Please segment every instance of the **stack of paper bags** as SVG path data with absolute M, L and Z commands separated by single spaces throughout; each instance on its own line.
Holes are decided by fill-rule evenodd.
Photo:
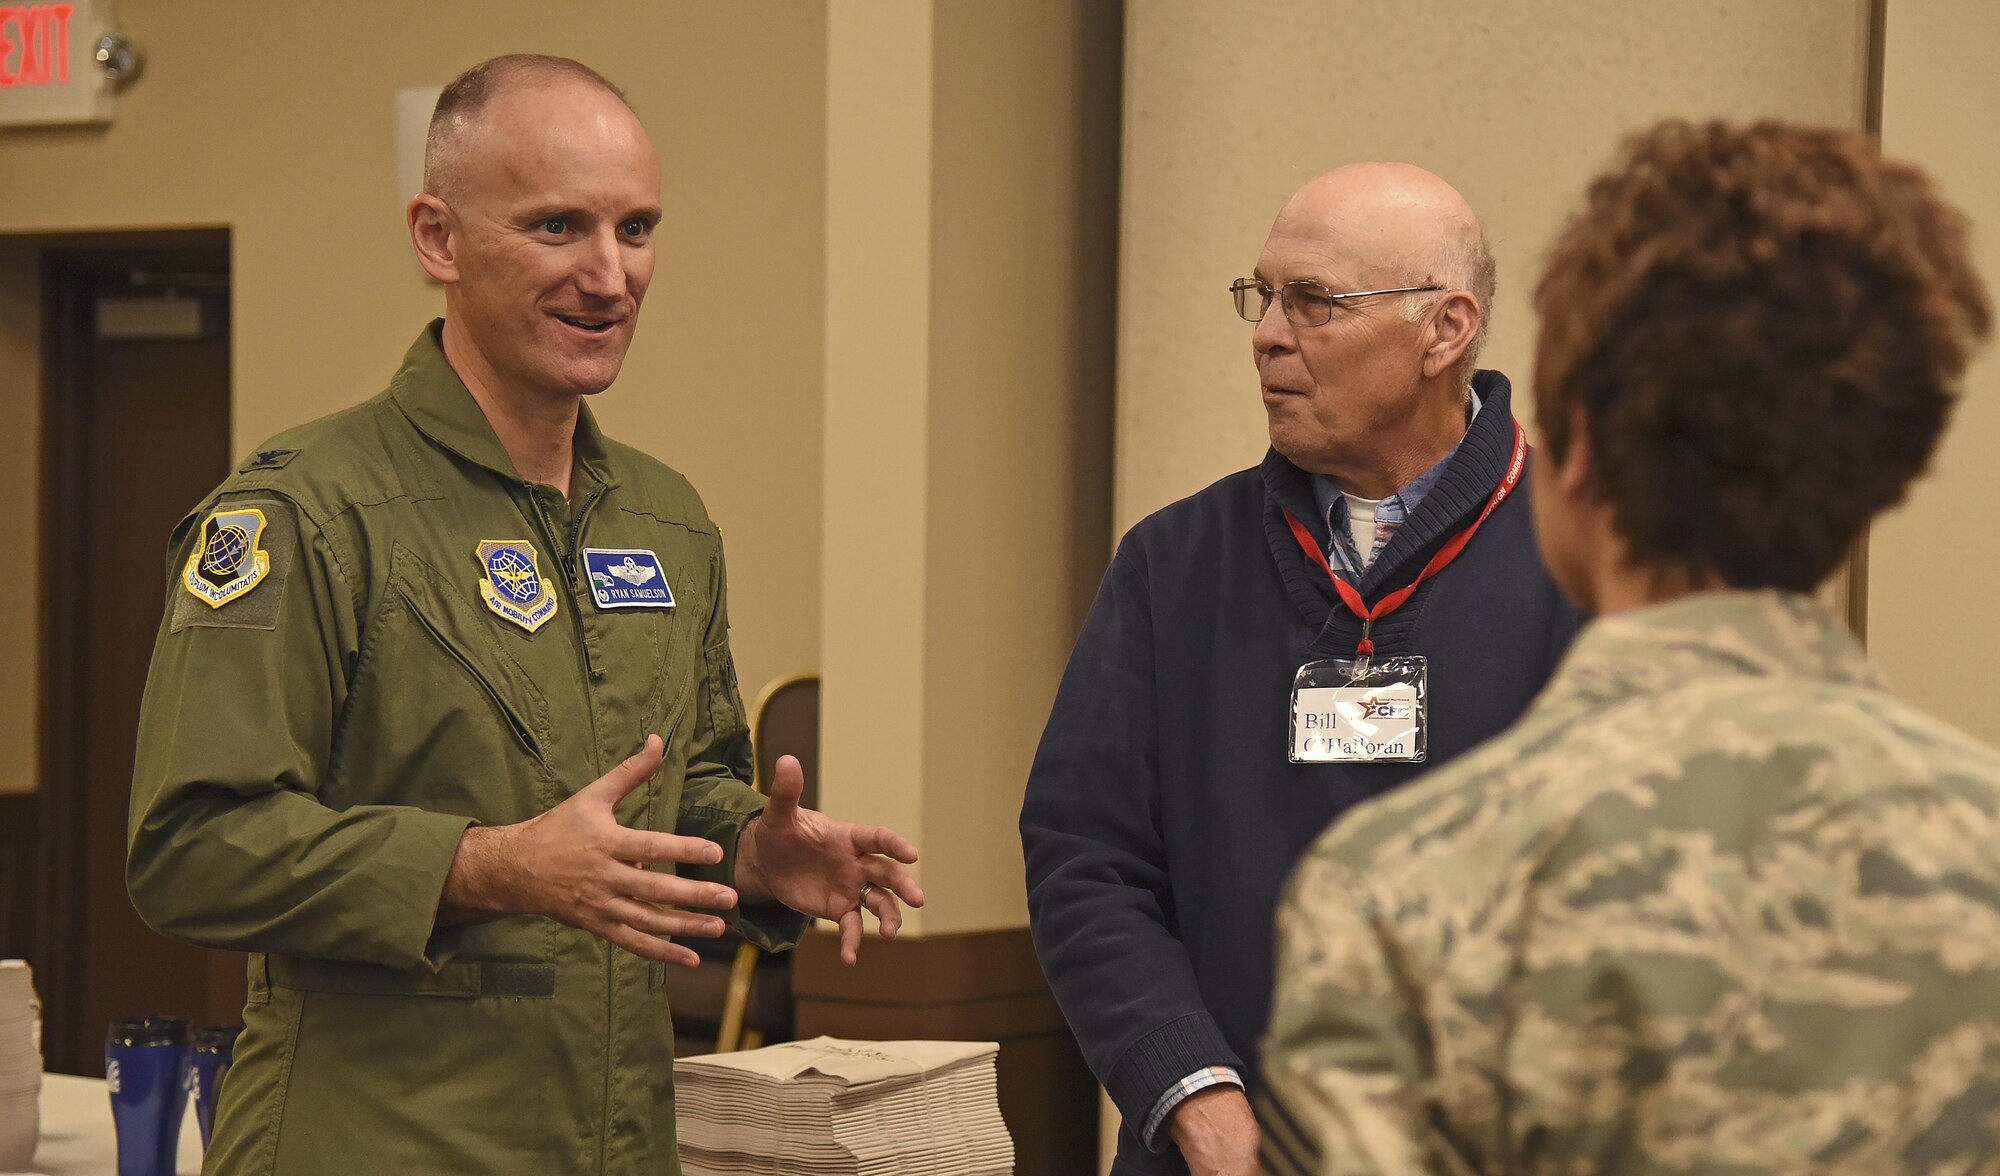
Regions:
M 28 964 L 19 960 L 0 960 L 0 1171 L 16 1171 L 27 1167 L 33 1159 L 40 1133 L 39 1102 L 42 1070 L 39 1042 L 39 1009 Z
M 791 1176 L 1012 1176 L 1014 1151 L 996 1100 L 996 1043 L 932 1041 L 858 1042 L 821 1037 L 756 1050 L 679 1059 L 675 1068 L 681 1160 L 687 1176 L 762 1174 Z

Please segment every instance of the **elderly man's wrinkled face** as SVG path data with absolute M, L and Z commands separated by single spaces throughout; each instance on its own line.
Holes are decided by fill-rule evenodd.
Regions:
M 1405 300 L 1422 294 L 1397 294 L 1333 302 L 1330 321 L 1318 326 L 1293 325 L 1276 297 L 1255 329 L 1253 343 L 1272 446 L 1301 469 L 1336 474 L 1384 437 L 1395 436 L 1418 408 L 1425 334 L 1422 322 L 1407 319 Z M 1368 264 L 1358 253 L 1374 243 L 1347 239 L 1331 223 L 1315 218 L 1312 203 L 1301 195 L 1280 214 L 1259 257 L 1255 275 L 1275 291 L 1295 280 L 1313 281 L 1336 293 L 1410 285 L 1406 275 Z
M 517 386 L 560 394 L 591 394 L 610 386 L 622 366 L 654 268 L 653 231 L 661 216 L 659 165 L 653 147 L 636 117 L 614 95 L 580 81 L 518 89 L 495 97 L 470 147 L 462 190 L 452 199 L 459 269 L 454 312 L 497 374 Z

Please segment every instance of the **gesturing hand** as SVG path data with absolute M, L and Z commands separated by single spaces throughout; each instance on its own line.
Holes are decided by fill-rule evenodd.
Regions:
M 883 937 L 893 939 L 903 922 L 898 900 L 918 908 L 924 904 L 923 892 L 903 865 L 918 861 L 916 847 L 889 828 L 838 821 L 799 805 L 805 779 L 797 758 L 787 755 L 777 761 L 767 809 L 747 826 L 739 841 L 735 879 L 747 902 L 773 899 L 800 913 L 839 921 L 841 960 L 850 965 L 855 963 L 864 928 L 861 912 L 864 907 L 877 916 Z
M 519 824 L 467 829 L 451 867 L 440 908 L 440 923 L 463 923 L 510 914 L 539 914 L 585 930 L 644 958 L 693 967 L 700 961 L 690 949 L 668 942 L 663 936 L 717 936 L 724 930 L 721 918 L 667 907 L 730 908 L 738 901 L 731 888 L 641 868 L 645 863 L 712 864 L 721 861 L 722 848 L 707 840 L 625 827 L 616 822 L 616 805 L 658 769 L 664 750 L 659 736 L 649 736 L 642 750 L 550 810 Z

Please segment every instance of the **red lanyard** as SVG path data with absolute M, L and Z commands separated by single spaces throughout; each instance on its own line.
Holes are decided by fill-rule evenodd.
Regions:
M 1371 610 L 1365 605 L 1358 591 L 1337 575 L 1309 530 L 1288 511 L 1284 512 L 1287 523 L 1306 554 L 1326 572 L 1345 606 L 1362 621 L 1362 637 L 1357 647 L 1357 655 L 1371 657 L 1375 649 L 1370 635 L 1375 621 L 1393 612 L 1407 601 L 1422 584 L 1453 561 L 1481 526 L 1515 487 L 1523 473 L 1526 449 L 1525 436 L 1520 424 L 1515 421 L 1513 454 L 1508 467 L 1477 519 L 1438 550 L 1412 583 L 1381 598 Z

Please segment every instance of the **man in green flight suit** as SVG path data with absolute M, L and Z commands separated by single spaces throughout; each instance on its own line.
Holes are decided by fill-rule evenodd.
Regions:
M 444 90 L 429 130 L 424 191 L 407 208 L 418 260 L 445 288 L 445 317 L 421 333 L 382 396 L 274 438 L 184 521 L 173 537 L 167 606 L 146 691 L 132 800 L 128 881 L 137 908 L 156 929 L 194 942 L 251 952 L 246 1022 L 205 1170 L 210 1173 L 677 1172 L 665 965 L 696 962 L 671 936 L 718 935 L 726 923 L 764 947 L 789 945 L 812 915 L 840 921 L 843 958 L 853 961 L 867 908 L 890 936 L 923 895 L 906 869 L 916 849 L 889 829 L 848 825 L 800 808 L 797 760 L 781 760 L 768 805 L 750 786 L 745 720 L 729 651 L 721 539 L 691 486 L 669 468 L 603 436 L 583 402 L 618 375 L 654 265 L 652 235 L 661 215 L 658 157 L 620 91 L 584 66 L 559 58 L 503 57 L 472 68 Z
M 1844 626 L 1809 594 L 1837 568 L 1872 516 L 1898 502 L 1935 449 L 1974 343 L 1990 329 L 1989 301 L 1968 257 L 1965 223 L 1915 167 L 1884 159 L 1860 133 L 1788 126 L 1666 123 L 1633 138 L 1556 242 L 1538 290 L 1536 533 L 1553 576 L 1594 619 L 1517 726 L 1423 780 L 1352 812 L 1306 855 L 1279 910 L 1280 980 L 1266 1050 L 1265 1163 L 1276 1173 L 1505 1173 L 1858 1176 L 1997 1171 L 2000 1120 L 2000 753 L 1895 698 Z

